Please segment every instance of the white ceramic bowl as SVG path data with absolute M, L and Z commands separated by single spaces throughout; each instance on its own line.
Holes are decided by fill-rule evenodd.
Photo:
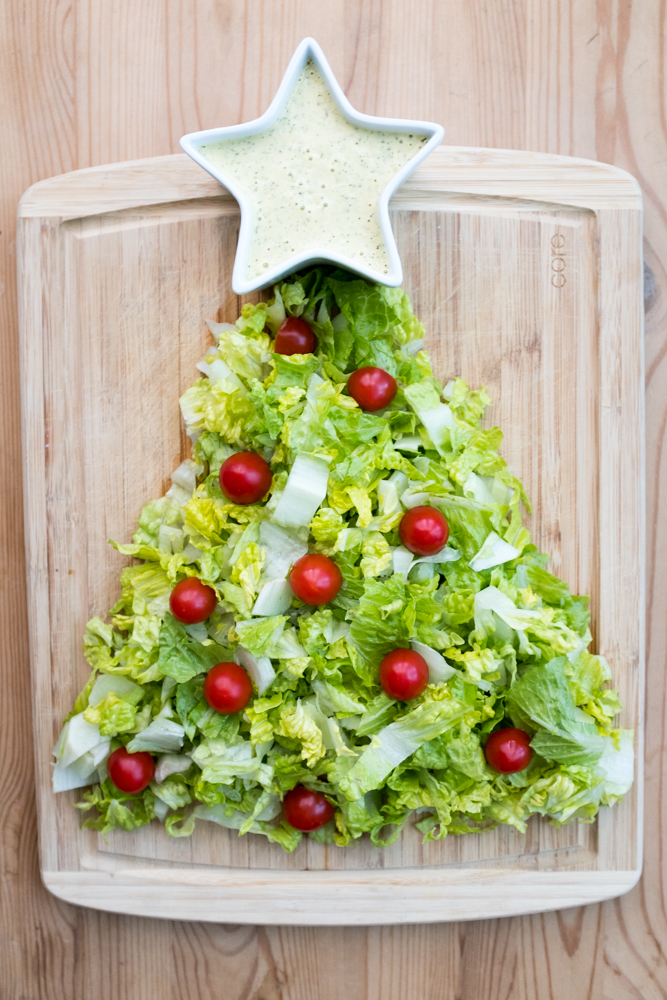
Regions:
M 442 126 L 427 122 L 369 116 L 358 112 L 352 107 L 338 83 L 318 43 L 313 38 L 305 38 L 296 49 L 269 109 L 259 119 L 243 124 L 191 133 L 182 137 L 180 143 L 184 151 L 228 189 L 237 199 L 241 208 L 241 226 L 231 285 L 235 293 L 244 294 L 266 287 L 300 268 L 316 263 L 331 262 L 379 283 L 392 286 L 400 285 L 404 276 L 389 218 L 388 205 L 391 195 L 425 157 L 442 141 L 444 130 Z M 293 254 L 261 275 L 249 280 L 245 275 L 254 223 L 251 206 L 245 194 L 233 180 L 229 179 L 200 154 L 200 148 L 205 144 L 244 137 L 264 131 L 274 124 L 287 104 L 300 73 L 310 58 L 315 63 L 342 115 L 352 124 L 375 130 L 402 133 L 414 132 L 429 135 L 429 139 L 403 168 L 398 171 L 381 193 L 377 208 L 379 220 L 389 260 L 389 272 L 381 274 L 341 254 L 317 247 L 300 254 Z

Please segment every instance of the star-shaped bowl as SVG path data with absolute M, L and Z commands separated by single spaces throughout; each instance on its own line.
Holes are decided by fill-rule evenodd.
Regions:
M 331 262 L 379 283 L 395 287 L 402 282 L 402 268 L 389 218 L 388 205 L 394 191 L 443 138 L 444 128 L 435 123 L 370 116 L 357 112 L 347 100 L 316 40 L 307 37 L 298 45 L 269 109 L 259 119 L 238 125 L 190 133 L 179 140 L 184 151 L 228 189 L 241 204 L 241 225 L 232 281 L 236 294 L 245 294 L 267 286 L 302 267 L 321 262 Z M 294 165 L 293 153 L 297 140 L 308 153 L 313 131 L 307 116 L 300 118 L 295 103 L 289 103 L 305 73 L 319 74 L 328 93 L 313 108 L 324 140 L 313 154 L 313 166 L 303 157 L 296 174 L 287 168 Z M 222 159 L 233 150 L 251 152 L 252 171 L 234 169 L 230 161 L 215 164 L 211 146 L 235 140 L 234 146 L 223 150 Z M 385 135 L 374 140 L 369 155 L 362 155 L 354 148 L 353 133 L 344 123 Z M 380 160 L 372 150 L 384 152 L 392 146 L 383 178 Z M 371 200 L 361 205 L 362 186 L 365 182 Z M 301 245 L 291 247 L 293 232 L 302 232 Z M 327 121 L 330 125 L 331 145 L 327 148 Z M 253 144 L 251 149 L 237 141 L 246 139 Z M 344 144 L 351 143 L 346 158 Z

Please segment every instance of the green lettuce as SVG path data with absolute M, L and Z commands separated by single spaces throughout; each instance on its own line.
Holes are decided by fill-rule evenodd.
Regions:
M 223 662 L 226 650 L 210 640 L 204 643 L 191 638 L 185 627 L 167 612 L 159 634 L 159 651 L 158 666 L 162 675 L 171 677 L 181 684 L 197 675 L 205 672 L 218 662 Z
M 467 711 L 467 707 L 454 699 L 423 704 L 379 731 L 348 773 L 339 779 L 339 787 L 345 796 L 356 799 L 381 785 L 394 768 L 413 753 L 424 743 L 438 736 L 453 725 Z
M 534 666 L 515 682 L 507 696 L 507 708 L 514 722 L 523 728 L 537 730 L 531 742 L 533 749 L 547 760 L 571 764 L 592 765 L 598 763 L 605 749 L 604 738 L 599 734 L 594 720 L 576 707 L 565 673 L 566 658 L 558 657 L 543 666 Z
M 590 821 L 625 795 L 633 778 L 633 733 L 615 726 L 621 704 L 605 657 L 591 652 L 589 601 L 548 570 L 548 555 L 537 552 L 522 518 L 529 505 L 524 489 L 501 456 L 502 431 L 482 422 L 491 399 L 456 376 L 440 384 L 423 349 L 425 332 L 405 294 L 324 264 L 279 281 L 268 301 L 244 305 L 235 323 L 208 323 L 215 342 L 197 367 L 202 376 L 182 395 L 181 408 L 194 451 L 173 473 L 166 494 L 145 504 L 130 544 L 112 543 L 127 562 L 120 574 L 119 598 L 107 618 L 95 616 L 86 627 L 82 649 L 92 671 L 74 703 L 54 750 L 53 790 L 83 789 L 84 824 L 102 832 L 133 829 L 157 819 L 172 837 L 190 836 L 199 820 L 261 836 L 291 852 L 303 837 L 283 819 L 283 796 L 299 784 L 320 793 L 335 805 L 335 818 L 309 837 L 340 848 L 365 835 L 379 848 L 393 842 L 412 820 L 427 840 L 510 825 L 522 833 L 533 814 L 558 824 Z M 222 492 L 218 475 L 225 460 L 239 450 L 255 451 L 269 463 L 273 480 L 266 496 L 252 505 L 233 504 Z M 332 603 L 317 609 L 299 602 L 289 586 L 291 567 L 307 552 L 319 552 L 337 563 L 344 583 Z M 425 659 L 430 681 L 420 697 L 406 703 L 389 698 L 380 684 L 380 663 L 396 648 L 412 649 Z M 425 504 L 440 510 L 449 524 L 449 543 L 435 555 L 418 558 L 403 545 L 399 529 L 405 511 Z M 234 661 L 250 674 L 253 695 L 242 711 L 225 716 L 208 705 L 203 684 L 212 665 Z M 512 775 L 497 774 L 487 763 L 484 750 L 489 734 L 512 723 L 528 732 L 534 754 L 528 767 Z M 397 380 L 397 395 L 381 413 L 364 412 L 347 390 L 351 372 L 367 365 L 382 367 Z M 107 777 L 108 755 L 120 746 L 156 759 L 155 779 L 138 795 L 122 794 Z M 191 576 L 215 588 L 217 605 L 206 621 L 188 625 L 174 618 L 169 603 L 174 584 Z M 314 331 L 317 347 L 312 354 L 285 356 L 274 352 L 276 332 L 287 317 L 302 317 Z

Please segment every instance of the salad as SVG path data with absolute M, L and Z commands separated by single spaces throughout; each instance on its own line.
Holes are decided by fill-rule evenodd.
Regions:
M 528 497 L 500 455 L 501 430 L 481 426 L 489 397 L 457 377 L 443 385 L 434 377 L 423 343 L 424 331 L 403 290 L 379 286 L 332 267 L 317 267 L 277 285 L 269 302 L 244 306 L 237 323 L 208 323 L 215 341 L 198 367 L 203 375 L 180 398 L 194 457 L 178 466 L 166 495 L 145 505 L 131 544 L 110 544 L 136 561 L 121 571 L 121 596 L 108 616 L 89 621 L 82 646 L 93 673 L 72 708 L 55 748 L 54 790 L 86 788 L 76 806 L 87 814 L 83 825 L 99 831 L 131 830 L 158 818 L 172 837 L 190 835 L 198 820 L 264 836 L 291 852 L 304 836 L 343 847 L 367 833 L 375 846 L 392 843 L 409 819 L 428 840 L 510 824 L 522 833 L 534 813 L 558 823 L 588 821 L 621 798 L 633 780 L 633 734 L 612 724 L 621 707 L 605 658 L 590 652 L 588 599 L 570 594 L 567 584 L 550 573 L 521 519 Z

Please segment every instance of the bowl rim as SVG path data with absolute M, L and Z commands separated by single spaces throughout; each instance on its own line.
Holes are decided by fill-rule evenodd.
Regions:
M 267 111 L 258 118 L 245 123 L 189 133 L 180 138 L 180 146 L 191 158 L 229 190 L 239 203 L 241 210 L 241 223 L 232 279 L 233 292 L 240 295 L 263 289 L 302 267 L 319 263 L 333 263 L 380 284 L 395 287 L 402 283 L 403 271 L 389 217 L 389 200 L 396 190 L 432 150 L 442 142 L 444 127 L 431 122 L 366 115 L 354 109 L 341 88 L 321 48 L 314 38 L 306 37 L 297 47 L 284 74 L 279 87 Z M 242 189 L 201 155 L 200 148 L 207 143 L 241 138 L 265 131 L 276 122 L 288 102 L 301 71 L 310 59 L 315 63 L 343 117 L 352 124 L 377 131 L 400 133 L 417 132 L 428 135 L 429 139 L 393 177 L 381 192 L 377 206 L 379 222 L 389 260 L 389 272 L 383 274 L 340 253 L 323 248 L 315 248 L 291 255 L 262 275 L 248 280 L 246 272 L 254 221 L 250 201 Z

